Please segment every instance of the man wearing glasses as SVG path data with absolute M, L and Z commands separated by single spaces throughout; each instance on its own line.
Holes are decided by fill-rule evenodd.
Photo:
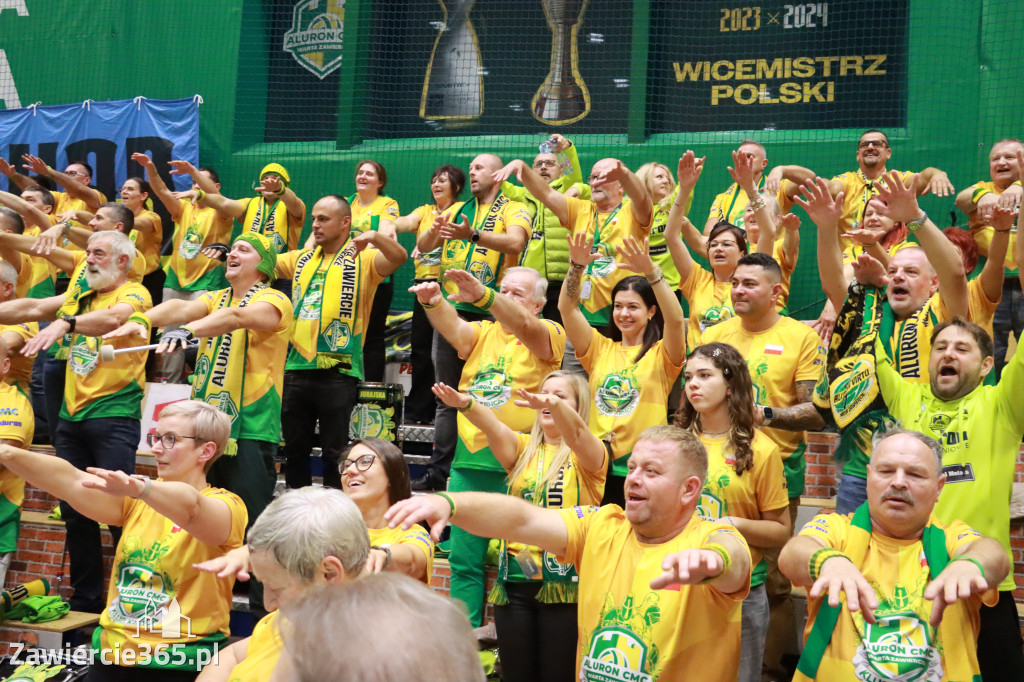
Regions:
M 38 176 L 46 177 L 63 187 L 66 192 L 52 191 L 55 202 L 54 215 L 62 215 L 69 211 L 85 211 L 94 214 L 107 200 L 104 194 L 91 186 L 93 172 L 91 166 L 83 161 L 71 161 L 63 173 L 51 168 L 40 158 L 27 154 L 23 156 L 24 168 L 33 172 Z M 16 172 L 15 168 L 5 160 L 0 159 L 0 173 L 9 178 L 10 182 L 22 191 L 39 184 L 37 179 Z
M 839 235 L 844 234 L 859 227 L 869 200 L 878 194 L 877 184 L 887 170 L 886 164 L 892 153 L 888 138 L 882 131 L 871 129 L 862 134 L 858 143 L 856 156 L 859 166 L 858 171 L 850 171 L 834 177 L 829 183 L 830 194 L 837 196 L 839 192 L 844 192 L 843 211 L 839 224 Z M 938 197 L 945 197 L 953 194 L 954 188 L 945 172 L 933 167 L 927 167 L 918 173 L 913 185 L 914 192 L 919 196 L 931 193 Z M 895 171 L 903 181 L 913 175 L 913 171 Z M 848 238 L 840 238 L 844 249 L 852 244 Z

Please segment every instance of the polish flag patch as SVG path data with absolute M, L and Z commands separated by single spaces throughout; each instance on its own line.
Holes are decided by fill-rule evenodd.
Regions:
M 784 348 L 782 345 L 766 344 L 764 351 L 767 354 L 778 355 L 782 355 Z

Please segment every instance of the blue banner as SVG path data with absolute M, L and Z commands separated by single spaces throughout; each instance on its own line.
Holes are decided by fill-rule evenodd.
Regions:
M 20 172 L 24 173 L 22 155 L 28 153 L 39 157 L 50 166 L 63 171 L 70 162 L 83 161 L 93 167 L 92 185 L 112 200 L 119 196 L 120 187 L 127 178 L 133 176 L 145 177 L 142 167 L 130 160 L 133 153 L 142 152 L 152 157 L 167 186 L 179 190 L 189 190 L 192 181 L 186 176 L 170 175 L 167 162 L 173 159 L 187 160 L 198 167 L 199 97 L 167 101 L 138 97 L 133 100 L 101 102 L 88 101 L 78 104 L 51 106 L 32 106 L 20 109 L 0 111 L 0 154 Z M 8 189 L 8 179 L 0 175 L 0 188 Z

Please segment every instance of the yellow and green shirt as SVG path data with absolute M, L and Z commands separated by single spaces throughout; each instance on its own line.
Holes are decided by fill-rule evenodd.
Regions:
M 709 213 L 709 220 L 713 219 L 717 222 L 724 220 L 739 227 L 744 228 L 744 215 L 749 201 L 747 195 L 737 184 L 733 182 L 726 191 L 716 195 Z M 792 208 L 793 202 L 785 193 L 790 181 L 783 178 L 776 198 L 782 211 L 787 212 Z M 763 191 L 766 178 L 762 176 L 756 188 L 759 192 Z
M 184 199 L 180 200 L 181 210 L 173 232 L 170 257 L 166 269 L 167 275 L 165 286 L 172 289 L 186 291 L 214 290 L 224 288 L 226 283 L 220 261 L 209 258 L 201 253 L 203 248 L 213 243 L 229 243 L 232 230 L 232 218 L 221 218 L 213 208 L 196 206 Z
M 716 543 L 724 533 L 746 548 L 746 543 L 734 527 L 693 516 L 678 536 L 662 544 L 640 543 L 622 509 L 615 505 L 601 507 L 577 507 L 560 511 L 568 532 L 565 556 L 558 560 L 574 564 L 580 577 L 579 591 L 577 677 L 583 682 L 633 681 L 664 682 L 707 679 L 734 680 L 738 674 L 741 622 L 741 603 L 750 589 L 747 585 L 732 595 L 721 592 L 714 582 L 702 585 L 676 585 L 653 591 L 649 583 L 663 573 L 662 564 L 667 555 Z
M 811 381 L 816 384 L 825 366 L 826 351 L 818 335 L 809 326 L 783 315 L 770 329 L 754 333 L 743 330 L 741 318 L 735 317 L 704 332 L 702 343 L 721 342 L 734 346 L 746 360 L 751 375 L 755 404 L 776 407 L 790 407 L 797 404 L 796 382 Z M 764 427 L 760 430 L 777 445 L 783 461 L 789 495 L 792 499 L 801 495 L 804 485 L 806 432 Z
M 505 331 L 498 322 L 480 321 L 472 323 L 473 332 L 472 349 L 466 358 L 458 389 L 469 394 L 475 401 L 492 410 L 499 420 L 514 431 L 529 432 L 536 419 L 536 411 L 529 408 L 515 406 L 516 391 L 521 388 L 531 392 L 538 392 L 545 377 L 561 366 L 566 343 L 565 330 L 556 322 L 544 320 L 553 356 L 548 360 L 540 360 L 513 334 Z M 461 413 L 458 416 L 458 438 L 453 466 L 464 468 L 503 471 L 490 449 L 486 436 Z
M 26 254 L 18 254 L 20 258 L 20 267 L 15 288 L 16 298 L 29 298 L 38 299 L 50 297 L 55 295 L 55 282 L 58 271 L 55 265 L 45 258 Z M 37 237 L 42 233 L 37 226 L 26 227 L 23 234 L 27 236 Z
M 436 280 L 440 273 L 442 246 L 438 247 L 426 253 L 419 253 L 415 259 L 415 280 Z M 457 213 L 464 202 L 456 202 L 443 211 L 439 211 L 435 205 L 429 204 L 421 206 L 414 210 L 412 214 L 420 218 L 416 233 L 417 238 L 432 227 L 435 219 L 443 213 L 451 216 Z
M 368 205 L 364 207 L 356 194 L 350 202 L 352 219 L 351 228 L 351 236 L 356 236 L 370 230 L 376 231 L 376 225 L 372 218 L 382 218 L 394 221 L 399 217 L 399 206 L 396 200 L 380 194 Z
M 943 466 L 946 482 L 935 508 L 935 515 L 944 523 L 962 520 L 985 535 L 999 541 L 1010 557 L 1009 522 L 1009 505 L 1016 463 L 1024 430 L 1024 353 L 1016 353 L 1004 368 L 1000 380 L 995 386 L 982 385 L 958 400 L 944 401 L 934 395 L 927 380 L 921 382 L 902 379 L 889 362 L 880 345 L 876 343 L 876 366 L 879 388 L 892 416 L 906 428 L 917 430 L 938 440 L 943 448 Z M 1003 591 L 1015 589 L 1012 571 L 998 588 Z
M 229 537 L 223 545 L 214 546 L 201 543 L 171 520 L 161 515 L 141 500 L 125 497 L 122 504 L 123 533 L 115 551 L 106 607 L 93 634 L 93 648 L 107 650 L 111 659 L 118 651 L 122 661 L 128 649 L 136 656 L 146 648 L 177 644 L 184 654 L 226 645 L 228 634 L 233 579 L 222 579 L 211 573 L 198 570 L 194 565 L 216 558 L 242 545 L 247 518 L 245 506 L 237 495 L 226 490 L 208 486 L 199 493 L 205 497 L 222 501 L 232 511 Z M 169 665 L 159 665 L 154 660 L 147 666 L 196 671 L 196 661 L 183 662 L 176 651 Z
M 31 445 L 34 434 L 34 413 L 29 399 L 12 385 L 0 384 L 0 439 L 12 441 L 16 447 L 27 448 Z M 19 533 L 20 509 L 24 499 L 24 480 L 5 467 L 0 469 L 0 553 L 12 552 L 16 550 Z
M 775 443 L 756 429 L 751 444 L 753 455 L 753 468 L 738 476 L 735 467 L 735 458 L 727 437 L 713 438 L 701 435 L 700 439 L 708 453 L 708 473 L 696 513 L 707 520 L 716 521 L 726 516 L 757 520 L 762 519 L 762 513 L 788 508 L 789 500 L 781 456 Z M 751 588 L 765 583 L 767 563 L 758 549 L 750 546 L 753 567 Z
M 162 220 L 157 213 L 144 209 L 137 218 L 148 218 L 156 228 L 151 232 L 144 232 L 133 229 L 129 236 L 143 257 L 145 262 L 144 274 L 147 275 L 155 271 L 160 265 L 160 251 L 163 243 L 162 230 Z
M 863 562 L 857 567 L 875 592 L 880 606 L 874 611 L 876 622 L 869 625 L 860 612 L 850 613 L 845 599 L 841 599 L 842 610 L 822 659 L 815 679 L 823 681 L 844 680 L 941 680 L 945 682 L 980 680 L 975 644 L 980 626 L 979 611 L 981 603 L 991 606 L 998 600 L 994 590 L 959 601 L 946 608 L 939 628 L 933 628 L 929 623 L 933 603 L 923 597 L 924 589 L 931 582 L 922 540 L 897 540 L 872 531 Z M 852 532 L 864 532 L 851 527 L 851 515 L 832 514 L 816 515 L 799 534 L 815 538 L 842 552 L 849 546 Z M 946 550 L 951 558 L 963 546 L 981 538 L 979 533 L 960 521 L 951 521 L 945 526 Z M 826 595 L 809 599 L 805 638 L 810 632 Z M 809 679 L 799 672 L 793 680 L 804 682 Z M 943 528 L 933 515 L 930 523 Z
M 614 475 L 625 476 L 628 458 L 639 435 L 648 427 L 666 424 L 668 396 L 682 368 L 682 363 L 676 365 L 668 356 L 662 340 L 648 350 L 638 363 L 634 360 L 641 346 L 627 347 L 595 331 L 592 335 L 590 345 L 585 354 L 576 356 L 589 375 L 589 383 L 594 402 L 590 411 L 589 428 L 597 437 L 610 444 Z
M 583 233 L 594 240 L 594 249 L 602 256 L 587 267 L 582 281 L 580 310 L 592 326 L 604 326 L 610 323 L 612 303 L 611 296 L 614 286 L 627 276 L 642 274 L 629 271 L 617 256 L 623 242 L 630 235 L 642 243 L 650 231 L 650 224 L 638 224 L 634 217 L 631 200 L 625 200 L 615 209 L 609 213 L 599 213 L 595 202 L 566 197 L 568 216 L 567 224 L 570 228 L 572 235 Z
M 145 377 L 146 352 L 119 353 L 113 360 L 100 363 L 100 347 L 106 342 L 116 349 L 138 345 L 137 340 L 126 337 L 105 341 L 101 338 L 75 333 L 71 338 L 65 379 L 64 400 L 60 413 L 60 418 L 75 421 L 103 417 L 124 417 L 140 419 Z M 152 306 L 149 292 L 139 283 L 129 281 L 110 292 L 92 294 L 79 303 L 78 316 L 96 310 L 108 309 L 120 304 L 128 304 L 134 312 L 143 313 Z M 78 282 L 79 267 L 71 277 L 71 283 Z
M 52 215 L 56 217 L 72 210 L 77 211 L 92 213 L 94 212 L 87 204 L 84 200 L 74 198 L 66 192 L 56 191 L 52 191 L 53 198 L 55 203 Z M 95 188 L 91 188 L 96 191 L 100 205 L 107 203 L 107 197 L 101 192 Z M 88 227 L 88 225 L 75 220 L 74 223 L 81 227 Z
M 271 305 L 280 312 L 280 319 L 275 329 L 264 331 L 246 330 L 246 338 L 245 357 L 242 403 L 239 416 L 241 423 L 238 438 L 272 442 L 277 443 L 280 435 L 280 419 L 283 385 L 283 376 L 293 317 L 293 309 L 290 301 L 284 294 L 268 287 L 257 292 L 248 304 L 265 303 Z M 200 299 L 206 306 L 208 315 L 215 312 L 217 303 L 224 296 L 225 291 L 206 292 Z M 238 307 L 242 299 L 231 297 L 229 307 Z

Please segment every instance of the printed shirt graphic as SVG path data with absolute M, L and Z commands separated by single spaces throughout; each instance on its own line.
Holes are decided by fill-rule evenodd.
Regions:
M 284 646 L 278 627 L 278 618 L 281 611 L 275 610 L 259 620 L 253 629 L 247 648 L 246 658 L 232 668 L 229 678 L 229 682 L 270 682 L 272 675 Z
M 536 420 L 536 410 L 515 406 L 515 391 L 522 388 L 535 393 L 540 389 L 544 377 L 561 366 L 566 344 L 565 330 L 556 322 L 544 320 L 553 354 L 550 360 L 542 361 L 535 355 L 514 335 L 504 331 L 499 323 L 488 321 L 472 322 L 473 330 L 472 349 L 465 362 L 458 389 L 468 394 L 482 405 L 492 410 L 500 421 L 515 431 L 528 432 Z M 504 471 L 491 452 L 485 435 L 460 413 L 458 417 L 458 446 L 453 466 L 498 471 Z
M 987 256 L 991 243 L 994 228 L 986 224 L 979 211 L 975 211 L 969 218 L 969 231 L 976 241 L 980 252 Z M 1009 278 L 1018 278 L 1017 264 L 1015 258 L 1015 245 L 1017 237 L 1017 229 L 1010 231 L 1008 248 L 1004 261 L 1004 275 Z M 1003 191 L 998 188 L 993 181 L 983 181 L 971 185 L 972 195 L 976 201 L 986 194 L 992 193 L 1000 196 Z
M 978 634 L 980 604 L 994 605 L 999 597 L 994 589 L 947 607 L 938 630 L 929 625 L 932 603 L 923 598 L 924 589 L 931 580 L 921 540 L 897 540 L 872 532 L 864 561 L 858 568 L 874 589 L 879 602 L 875 624 L 867 624 L 860 613 L 851 613 L 842 599 L 843 609 L 821 662 L 816 679 L 879 682 L 886 680 L 913 680 L 918 682 L 967 681 L 980 678 L 974 643 Z M 799 534 L 821 539 L 827 546 L 842 550 L 846 548 L 851 532 L 850 515 L 831 514 L 816 515 Z M 946 548 L 951 558 L 962 547 L 980 538 L 980 534 L 961 521 L 954 521 L 945 527 Z M 824 598 L 809 599 L 809 616 L 805 628 L 806 638 Z M 933 514 L 931 524 L 941 525 Z
M 352 221 L 351 236 L 355 237 L 371 229 L 371 218 L 379 215 L 382 219 L 395 220 L 400 216 L 398 203 L 394 199 L 380 194 L 367 206 L 363 207 L 358 197 L 351 204 Z
M 687 347 L 693 349 L 701 344 L 703 332 L 710 328 L 735 316 L 731 300 L 732 280 L 721 282 L 716 280 L 713 273 L 694 263 L 686 279 L 681 282 L 679 289 L 688 304 L 690 313 L 687 328 Z
M 548 508 L 568 508 L 581 506 L 600 505 L 607 475 L 607 462 L 595 473 L 587 472 L 581 465 L 575 453 L 570 451 L 570 456 L 556 483 L 549 485 L 547 491 L 537 491 L 538 466 L 530 465 L 514 480 L 509 483 L 508 494 L 539 505 L 538 495 L 544 495 L 544 505 Z M 535 546 L 528 546 L 521 543 L 507 542 L 507 552 L 512 558 L 523 551 L 529 551 L 537 567 L 546 566 L 549 570 L 564 575 L 573 570 L 571 566 L 559 564 L 554 556 Z M 543 467 L 539 471 L 543 476 L 550 468 L 559 446 L 544 444 L 539 455 L 543 460 Z M 515 582 L 528 581 L 517 561 L 511 559 L 508 563 L 509 580 Z M 520 433 L 517 437 L 517 460 L 523 456 L 530 439 L 530 434 Z M 542 579 L 539 573 L 536 579 Z
M 668 682 L 709 679 L 709 671 L 714 671 L 715 679 L 735 679 L 738 671 L 741 604 L 748 591 L 747 585 L 734 594 L 723 594 L 714 584 L 672 587 L 651 591 L 650 581 L 663 573 L 661 566 L 666 555 L 714 542 L 717 533 L 729 534 L 745 547 L 743 537 L 731 526 L 693 517 L 679 535 L 664 544 L 650 545 L 638 542 L 622 509 L 615 505 L 600 507 L 578 507 L 561 511 L 568 535 L 566 555 L 558 559 L 575 565 L 580 578 L 577 663 L 578 679 L 587 682 Z
M 426 558 L 426 571 L 424 580 L 428 585 L 432 571 L 434 544 L 427 531 L 417 524 L 406 530 L 399 528 L 390 528 L 368 529 L 371 546 L 386 547 L 397 545 L 405 545 L 413 547 L 424 554 Z
M 791 407 L 797 403 L 796 382 L 803 381 L 817 382 L 825 365 L 826 351 L 816 333 L 807 325 L 788 317 L 781 317 L 770 329 L 757 333 L 749 333 L 742 328 L 741 319 L 736 317 L 706 331 L 702 339 L 702 343 L 721 342 L 734 346 L 746 360 L 752 379 L 756 404 L 777 407 Z M 759 430 L 778 445 L 785 467 L 789 497 L 799 497 L 803 490 L 805 462 L 803 456 L 806 440 L 805 432 L 766 427 Z
M 64 401 L 60 413 L 61 418 L 76 421 L 92 418 L 119 416 L 140 419 L 145 373 L 146 352 L 121 353 L 100 367 L 100 346 L 109 342 L 115 349 L 136 346 L 138 340 L 126 337 L 105 341 L 100 338 L 76 333 L 72 335 L 65 378 Z M 96 310 L 108 309 L 120 304 L 129 304 L 134 312 L 144 312 L 152 307 L 150 294 L 142 285 L 135 282 L 126 282 L 111 292 L 94 294 L 86 298 L 79 308 L 79 315 Z M 77 268 L 70 281 L 78 282 Z
M 3 382 L 15 386 L 25 395 L 30 395 L 30 385 L 32 377 L 34 363 L 36 356 L 23 356 L 19 350 L 10 354 L 11 367 Z M 0 334 L 10 332 L 19 336 L 25 343 L 35 336 L 39 330 L 37 321 L 8 325 L 0 325 Z
M 245 363 L 244 392 L 240 414 L 241 424 L 238 438 L 266 441 L 277 443 L 280 435 L 280 416 L 283 386 L 283 375 L 293 317 L 292 304 L 285 295 L 273 289 L 266 288 L 256 293 L 248 305 L 265 302 L 280 311 L 281 318 L 274 330 L 262 331 L 248 330 Z M 224 291 L 205 293 L 200 299 L 207 307 L 207 314 L 212 314 Z M 229 307 L 237 307 L 241 300 L 232 297 Z M 197 366 L 195 372 L 199 374 L 209 370 Z
M 983 385 L 958 400 L 948 402 L 935 398 L 928 383 L 913 383 L 898 376 L 876 344 L 876 364 L 880 391 L 892 415 L 907 428 L 920 431 L 938 440 L 943 446 L 943 465 L 947 480 L 935 509 L 935 515 L 944 523 L 961 520 L 1001 543 L 1010 557 L 1009 508 L 1015 467 L 1024 425 L 1024 354 L 1015 354 L 1004 368 L 999 383 L 994 386 Z M 998 588 L 1003 591 L 1015 589 L 1012 571 Z
M 28 448 L 32 442 L 34 434 L 34 414 L 28 398 L 12 385 L 0 384 L 0 439 L 13 441 L 17 447 Z M 12 552 L 16 550 L 19 532 L 20 508 L 24 498 L 24 480 L 5 467 L 0 469 L 0 552 Z
M 162 244 L 162 220 L 158 214 L 152 211 L 143 210 L 139 217 L 149 218 L 155 227 L 154 232 L 144 232 L 133 229 L 129 236 L 143 256 L 145 264 L 144 274 L 148 275 L 160 266 L 160 251 Z
M 631 201 L 625 199 L 615 213 L 599 213 L 594 202 L 566 196 L 568 215 L 567 225 L 573 235 L 581 232 L 592 238 L 598 233 L 600 245 L 595 243 L 595 247 L 603 256 L 588 267 L 583 277 L 583 294 L 590 282 L 589 296 L 581 296 L 580 308 L 593 327 L 610 323 L 611 293 L 615 285 L 627 276 L 641 274 L 627 270 L 622 262 L 617 260 L 617 254 L 625 237 L 632 236 L 642 243 L 650 231 L 650 224 L 642 225 L 636 222 L 633 215 Z
M 439 278 L 441 260 L 442 246 L 439 246 L 433 250 L 425 253 L 420 253 L 415 259 L 415 280 Z M 417 238 L 432 227 L 436 217 L 442 213 L 452 216 L 461 208 L 463 202 L 456 202 L 442 212 L 438 212 L 435 205 L 427 204 L 419 207 L 413 212 L 420 220 L 416 233 Z
M 453 268 L 467 271 L 492 288 L 496 290 L 506 270 L 518 263 L 518 256 L 504 254 L 496 250 L 483 247 L 469 240 L 457 239 L 445 239 L 442 243 L 440 273 Z M 532 227 L 528 209 L 523 203 L 509 200 L 499 210 L 492 230 L 493 234 L 506 234 L 511 226 L 519 226 L 525 231 L 528 242 L 532 232 Z M 463 214 L 454 222 L 461 222 L 463 217 L 472 222 L 471 227 L 475 229 L 483 229 L 492 205 L 476 205 L 474 217 L 472 208 L 464 207 Z M 443 277 L 441 283 L 445 298 L 458 292 L 458 287 Z M 457 310 L 472 312 L 483 312 L 470 304 L 461 302 L 453 304 Z M 456 210 L 451 211 L 450 215 L 454 217 Z M 496 282 L 493 286 L 487 283 L 491 281 Z
M 292 300 L 295 323 L 292 329 L 291 347 L 287 358 L 286 369 L 316 369 L 317 340 L 320 333 L 321 320 L 320 316 L 321 304 L 333 306 L 336 314 L 340 301 L 322 301 L 327 270 L 336 258 L 336 254 L 324 256 L 307 290 L 303 292 L 297 282 L 293 281 Z M 368 248 L 356 255 L 355 261 L 358 268 L 360 287 L 356 294 L 354 329 L 349 330 L 352 336 L 360 338 L 364 336 L 376 287 L 384 278 L 378 272 L 374 263 L 375 256 L 380 252 L 376 249 Z M 279 255 L 277 261 L 277 272 L 279 276 L 293 280 L 297 261 L 307 250 L 295 250 Z M 309 263 L 306 268 L 313 267 Z
M 98 629 L 94 635 L 94 646 L 138 650 L 140 645 L 147 644 L 151 647 L 177 643 L 193 646 L 203 639 L 224 642 L 227 637 L 233 580 L 223 580 L 210 573 L 199 571 L 193 565 L 215 558 L 242 545 L 247 518 L 245 506 L 236 494 L 209 486 L 200 492 L 205 497 L 221 500 L 230 507 L 232 519 L 228 541 L 222 546 L 213 546 L 202 543 L 140 500 L 123 498 L 123 533 L 115 552 L 106 608 L 101 615 Z M 176 619 L 171 606 L 175 601 L 181 611 Z
M 762 513 L 789 507 L 789 499 L 781 456 L 775 443 L 759 431 L 755 429 L 752 445 L 754 467 L 740 475 L 736 473 L 733 456 L 727 437 L 716 438 L 700 437 L 708 453 L 708 474 L 697 511 L 702 518 L 715 521 L 727 516 L 758 520 L 762 518 Z M 750 586 L 755 587 L 765 582 L 767 565 L 759 549 L 750 546 L 753 568 Z
M 594 402 L 590 410 L 589 429 L 600 439 L 610 441 L 612 458 L 616 466 L 623 471 L 634 443 L 641 432 L 650 426 L 666 424 L 668 395 L 683 366 L 673 364 L 667 355 L 663 341 L 657 342 L 637 364 L 634 360 L 641 347 L 625 347 L 595 331 L 585 355 L 577 357 L 589 375 L 589 383 Z
M 214 209 L 195 206 L 187 199 L 180 201 L 179 221 L 175 223 L 165 286 L 173 289 L 189 291 L 220 289 L 227 285 L 220 261 L 208 258 L 201 253 L 203 247 L 212 243 L 229 243 L 232 231 L 232 219 L 220 217 Z

